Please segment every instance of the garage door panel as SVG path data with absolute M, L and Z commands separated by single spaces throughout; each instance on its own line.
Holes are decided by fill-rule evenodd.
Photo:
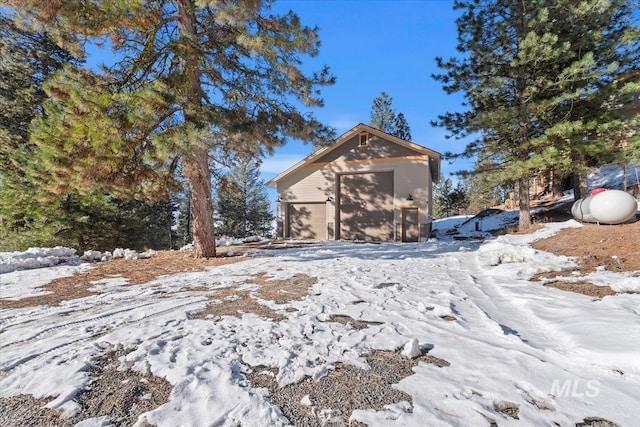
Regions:
M 393 172 L 377 172 L 375 173 L 351 174 L 341 176 L 339 189 L 340 199 L 340 238 L 349 240 L 354 239 L 377 240 L 393 240 L 393 222 L 394 218 L 393 205 Z
M 326 239 L 326 207 L 324 203 L 290 203 L 288 210 L 288 219 L 289 237 L 296 239 Z

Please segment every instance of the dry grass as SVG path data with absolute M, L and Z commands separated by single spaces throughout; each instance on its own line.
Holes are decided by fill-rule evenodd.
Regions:
M 260 273 L 250 282 L 261 286 L 257 294 L 260 298 L 276 302 L 278 304 L 285 304 L 295 300 L 300 300 L 307 296 L 311 287 L 317 282 L 318 278 L 302 274 L 296 274 L 290 278 L 286 279 L 268 279 L 267 273 Z
M 202 271 L 209 267 L 239 262 L 247 259 L 242 257 L 196 258 L 190 253 L 175 251 L 160 251 L 150 258 L 135 260 L 117 259 L 107 262 L 94 264 L 91 269 L 69 277 L 58 278 L 41 288 L 49 293 L 29 297 L 18 300 L 0 300 L 0 309 L 29 307 L 40 305 L 58 305 L 62 302 L 89 296 L 98 293 L 88 290 L 99 280 L 120 277 L 125 278 L 130 285 L 135 285 L 147 283 L 161 276 L 192 271 Z
M 603 266 L 608 270 L 615 271 L 640 271 L 640 220 L 631 224 L 611 225 L 585 224 L 580 228 L 572 228 L 564 229 L 554 236 L 534 242 L 532 246 L 537 249 L 565 256 L 578 257 L 579 271 L 583 273 L 593 271 L 596 267 Z
M 286 319 L 283 315 L 263 304 L 259 300 L 270 300 L 280 305 L 304 298 L 308 293 L 310 288 L 317 282 L 317 278 L 302 274 L 297 274 L 287 279 L 268 279 L 265 273 L 260 273 L 245 283 L 257 285 L 259 288 L 255 291 L 233 287 L 218 289 L 214 291 L 205 310 L 195 314 L 192 318 L 203 319 L 219 316 L 234 316 L 240 318 L 246 313 L 252 313 L 278 322 Z M 289 306 L 286 311 L 292 312 Z
M 518 420 L 519 418 L 519 405 L 515 403 L 506 401 L 504 401 L 495 403 L 494 408 L 498 412 L 499 412 L 511 418 Z
M 200 319 L 206 319 L 211 317 L 230 316 L 241 318 L 244 313 L 252 313 L 276 322 L 282 321 L 286 318 L 274 310 L 259 302 L 256 298 L 251 296 L 249 290 L 242 290 L 235 287 L 228 287 L 230 288 L 217 289 L 210 298 L 207 306 L 203 311 L 193 314 L 191 318 Z

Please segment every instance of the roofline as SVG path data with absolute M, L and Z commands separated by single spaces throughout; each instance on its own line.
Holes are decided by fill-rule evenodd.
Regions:
M 278 182 L 291 174 L 303 166 L 311 163 L 325 154 L 335 149 L 349 140 L 354 134 L 365 131 L 405 147 L 429 156 L 430 158 L 437 159 L 438 163 L 438 173 L 433 181 L 438 182 L 439 166 L 441 158 L 441 154 L 416 143 L 410 142 L 384 132 L 380 130 L 362 123 L 359 123 L 334 141 L 328 145 L 312 153 L 277 176 L 268 181 L 265 185 L 269 187 L 276 187 Z

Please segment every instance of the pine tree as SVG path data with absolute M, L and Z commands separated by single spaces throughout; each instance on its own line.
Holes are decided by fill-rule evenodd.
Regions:
M 408 123 L 403 113 L 399 113 L 394 120 L 394 124 L 392 134 L 397 137 L 406 141 L 411 141 L 412 139 L 410 128 Z
M 370 115 L 370 125 L 382 131 L 407 141 L 412 141 L 411 133 L 409 125 L 403 113 L 399 113 L 396 115 L 395 111 L 392 107 L 392 99 L 384 90 L 380 95 L 373 100 Z
M 380 95 L 373 100 L 370 115 L 370 126 L 371 126 L 387 133 L 392 134 L 396 126 L 394 126 L 396 118 L 395 112 L 392 107 L 392 99 L 384 90 Z
M 462 181 L 459 181 L 454 188 L 451 178 L 441 178 L 438 183 L 434 185 L 433 212 L 436 218 L 442 218 L 461 214 L 466 211 L 469 206 L 469 199 L 467 187 Z
M 38 112 L 46 96 L 43 89 L 43 82 L 52 74 L 74 59 L 69 52 L 57 46 L 46 32 L 30 31 L 19 28 L 11 17 L 7 16 L 0 10 L 0 106 L 0 171 L 4 173 L 21 169 L 23 159 L 15 158 L 20 151 L 29 151 L 28 142 L 29 125 Z
M 469 202 L 468 208 L 470 212 L 478 212 L 502 204 L 505 200 L 508 193 L 508 185 L 503 183 L 494 181 L 492 175 L 488 174 L 470 174 L 463 178 L 466 183 L 467 195 Z M 483 165 L 479 165 L 475 167 L 480 170 Z
M 455 188 L 453 190 L 449 195 L 450 203 L 452 211 L 455 215 L 460 215 L 466 212 L 466 211 L 469 206 L 469 202 L 468 191 L 466 186 L 462 181 L 458 181 Z
M 535 145 L 546 145 L 542 156 L 545 164 L 558 179 L 572 175 L 576 199 L 588 195 L 586 175 L 587 167 L 614 161 L 618 146 L 633 127 L 634 116 L 626 114 L 626 107 L 631 104 L 634 91 L 640 84 L 640 26 L 635 25 L 638 2 L 619 1 L 603 2 L 589 1 L 565 12 L 561 31 L 556 31 L 559 43 L 571 44 L 572 49 L 555 64 L 557 73 L 561 76 L 574 73 L 564 87 L 557 88 L 552 101 L 553 108 L 544 119 L 548 126 Z M 583 72 L 575 63 L 586 64 L 589 72 Z
M 243 159 L 223 176 L 219 187 L 217 204 L 218 208 L 218 233 L 236 238 L 243 238 L 249 236 L 269 236 L 274 217 L 271 212 L 270 205 L 264 182 L 260 177 L 258 160 Z
M 452 209 L 450 195 L 453 190 L 453 181 L 449 178 L 442 178 L 434 185 L 433 192 L 433 213 L 436 218 L 444 218 L 451 215 Z
M 193 242 L 193 237 L 191 223 L 191 198 L 189 190 L 185 188 L 184 194 L 181 201 L 180 208 L 177 219 L 176 238 L 176 247 L 182 247 Z
M 278 16 L 270 11 L 271 1 L 200 2 L 193 0 L 162 0 L 154 2 L 95 1 L 45 2 L 38 0 L 8 0 L 9 4 L 26 17 L 26 23 L 45 25 L 58 41 L 80 55 L 86 41 L 102 42 L 108 40 L 118 58 L 115 64 L 98 72 L 69 67 L 50 84 L 48 90 L 57 100 L 46 106 L 47 117 L 37 124 L 37 136 L 43 166 L 38 173 L 52 183 L 50 191 L 59 193 L 89 187 L 122 197 L 145 197 L 165 195 L 175 187 L 174 174 L 180 164 L 190 187 L 195 253 L 198 257 L 216 256 L 211 189 L 210 154 L 218 149 L 259 155 L 285 143 L 287 136 L 313 142 L 331 139 L 334 133 L 296 106 L 314 107 L 322 105 L 318 89 L 335 81 L 326 68 L 307 77 L 299 68 L 303 55 L 316 56 L 318 51 L 317 29 L 304 26 L 293 12 Z
M 630 7 L 621 1 L 606 2 L 586 1 L 576 4 L 568 0 L 524 2 L 509 0 L 457 0 L 454 7 L 463 11 L 458 20 L 458 51 L 467 56 L 445 60 L 437 58 L 438 65 L 445 73 L 433 76 L 441 82 L 447 93 L 463 92 L 466 98 L 467 112 L 443 114 L 435 124 L 447 128 L 455 138 L 477 136 L 460 155 L 477 158 L 484 168 L 475 172 L 491 174 L 500 182 L 517 184 L 520 216 L 520 229 L 528 229 L 531 223 L 529 193 L 529 181 L 531 177 L 553 167 L 558 173 L 567 162 L 578 161 L 584 166 L 586 155 L 597 156 L 607 149 L 601 139 L 594 138 L 593 117 L 605 117 L 601 104 L 591 102 L 575 114 L 583 114 L 582 123 L 576 126 L 575 116 L 565 113 L 586 94 L 598 93 L 600 102 L 613 92 L 605 90 L 623 70 L 626 74 L 631 64 L 627 59 L 619 65 L 608 63 L 605 55 L 589 50 L 602 44 L 615 44 L 613 38 L 600 41 L 612 22 L 613 15 L 623 19 L 622 27 L 629 29 L 628 11 Z M 616 31 L 617 36 L 624 34 L 616 46 L 632 55 L 635 49 L 625 50 L 625 43 L 638 43 L 637 39 L 628 39 L 634 31 Z M 559 142 L 571 141 L 570 146 Z
M 621 91 L 625 96 L 626 102 L 623 107 L 623 119 L 611 124 L 609 134 L 614 135 L 614 140 L 618 149 L 616 152 L 616 163 L 623 164 L 636 163 L 640 163 L 640 81 L 636 84 L 627 86 L 625 91 Z
M 54 243 L 77 248 L 80 252 L 91 249 L 105 251 L 120 247 L 138 250 L 153 249 L 169 249 L 175 237 L 171 229 L 175 207 L 174 201 L 161 201 L 154 204 L 135 200 L 119 200 L 108 196 L 92 195 L 86 196 L 77 194 L 68 195 L 56 202 L 57 223 L 59 228 Z
M 40 112 L 46 95 L 43 89 L 43 82 L 51 75 L 65 64 L 74 60 L 67 50 L 59 48 L 46 33 L 39 31 L 29 31 L 18 27 L 11 16 L 5 16 L 4 10 L 0 10 L 0 250 L 14 250 L 23 249 L 27 246 L 45 245 L 52 241 L 58 228 L 56 219 L 55 206 L 49 203 L 43 204 L 37 199 L 38 189 L 28 178 L 26 167 L 33 157 L 35 148 L 29 141 L 29 125 Z

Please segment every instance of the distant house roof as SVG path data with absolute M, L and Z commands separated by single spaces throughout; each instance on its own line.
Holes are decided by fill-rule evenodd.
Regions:
M 428 156 L 430 165 L 432 182 L 438 182 L 440 174 L 440 166 L 441 154 L 418 144 L 404 140 L 379 130 L 373 127 L 361 123 L 345 133 L 330 144 L 316 151 L 305 158 L 266 183 L 270 187 L 275 187 L 277 182 L 287 177 L 306 165 L 311 163 L 345 143 L 353 137 L 362 132 L 367 132 L 417 152 Z

